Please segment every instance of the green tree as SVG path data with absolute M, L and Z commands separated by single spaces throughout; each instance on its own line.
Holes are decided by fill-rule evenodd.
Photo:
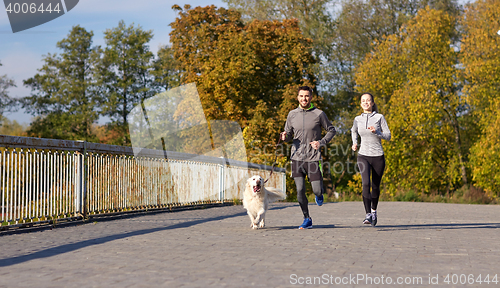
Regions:
M 500 90 L 500 37 L 497 33 L 500 29 L 500 6 L 497 0 L 479 0 L 466 6 L 465 13 L 462 23 L 463 31 L 463 36 L 461 48 L 461 61 L 464 67 L 463 74 L 466 83 L 463 90 L 475 119 L 477 119 L 480 129 L 480 138 L 472 148 L 470 157 L 473 179 L 478 186 L 484 189 L 489 195 L 498 197 L 500 193 L 500 147 L 500 138 L 498 132 L 500 128 L 500 117 L 498 113 L 500 106 L 500 101 L 498 97 Z
M 13 123 L 3 116 L 3 113 L 7 110 L 11 110 L 15 104 L 15 102 L 8 94 L 7 90 L 11 87 L 16 87 L 14 80 L 9 79 L 7 75 L 1 75 L 0 78 L 0 134 L 7 135 L 17 136 L 21 136 L 23 129 L 19 129 L 20 125 L 15 121 Z M 1 62 L 0 66 L 2 66 Z
M 179 64 L 176 60 L 174 56 L 174 52 L 172 48 L 168 46 L 163 46 L 158 50 L 157 55 L 158 56 L 154 61 L 153 65 L 153 69 L 151 73 L 154 77 L 154 81 L 158 89 L 164 90 L 168 90 L 179 86 L 180 82 L 180 71 L 178 70 Z
M 99 87 L 96 83 L 93 70 L 100 56 L 99 47 L 92 47 L 93 31 L 89 32 L 80 26 L 74 26 L 66 38 L 58 42 L 56 47 L 63 51 L 60 55 L 49 53 L 44 59 L 45 64 L 34 77 L 25 80 L 24 85 L 32 88 L 32 95 L 22 99 L 23 107 L 29 113 L 37 117 L 31 124 L 27 132 L 29 136 L 60 139 L 96 141 L 96 137 L 92 131 L 92 124 L 98 120 Z
M 128 124 L 127 117 L 132 109 L 143 100 L 153 96 L 157 92 L 154 78 L 152 75 L 154 54 L 151 52 L 148 44 L 153 36 L 152 30 L 144 31 L 140 26 L 136 27 L 132 24 L 126 28 L 124 21 L 120 21 L 118 27 L 104 31 L 106 47 L 104 50 L 101 65 L 99 65 L 99 80 L 105 90 L 104 95 L 104 100 L 101 105 L 103 114 L 109 116 L 112 121 L 109 127 L 120 135 L 113 144 L 130 145 L 130 137 L 128 133 Z
M 10 79 L 9 79 L 7 75 L 0 75 L 0 116 L 1 118 L 6 109 L 10 109 L 14 103 L 14 101 L 9 97 L 8 92 L 7 90 L 11 87 L 16 87 L 14 80 Z M 1 62 L 0 66 L 2 66 Z
M 465 167 L 461 138 L 460 116 L 463 112 L 463 102 L 459 96 L 460 88 L 457 66 L 458 62 L 457 53 L 452 46 L 452 38 L 456 35 L 454 19 L 445 12 L 427 8 L 419 11 L 418 15 L 402 28 L 399 33 L 390 36 L 376 45 L 357 70 L 356 81 L 358 91 L 371 91 L 375 93 L 380 110 L 386 115 L 393 135 L 391 141 L 384 143 L 387 161 L 385 182 L 391 193 L 399 188 L 424 192 L 452 190 L 468 182 Z

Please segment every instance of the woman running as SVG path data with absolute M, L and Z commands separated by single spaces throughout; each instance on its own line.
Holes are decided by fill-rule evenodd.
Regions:
M 386 121 L 383 115 L 377 113 L 377 107 L 374 101 L 373 95 L 369 93 L 364 93 L 361 97 L 361 106 L 364 112 L 355 118 L 351 131 L 353 144 L 351 149 L 355 152 L 358 148 L 357 140 L 359 134 L 361 141 L 357 159 L 358 167 L 362 177 L 362 183 L 363 189 L 362 193 L 366 216 L 362 224 L 370 224 L 374 227 L 377 223 L 377 208 L 380 192 L 380 185 L 385 166 L 385 161 L 383 149 L 381 143 L 381 139 L 387 140 L 391 140 L 391 134 Z

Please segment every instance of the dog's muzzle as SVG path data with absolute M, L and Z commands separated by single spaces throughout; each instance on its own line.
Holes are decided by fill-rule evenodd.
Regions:
M 256 185 L 258 186 L 254 186 L 253 189 L 254 193 L 260 192 L 261 189 L 260 185 Z

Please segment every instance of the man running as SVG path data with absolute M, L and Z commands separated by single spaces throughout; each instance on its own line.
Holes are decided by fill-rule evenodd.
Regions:
M 293 139 L 293 144 L 291 152 L 292 168 L 292 173 L 297 189 L 297 198 L 301 208 L 304 218 L 303 222 L 298 229 L 307 229 L 312 228 L 312 219 L 309 214 L 308 205 L 308 200 L 306 196 L 305 179 L 307 174 L 316 198 L 316 202 L 319 207 L 323 204 L 323 178 L 322 174 L 321 153 L 320 146 L 326 146 L 337 132 L 323 111 L 317 108 L 311 103 L 312 97 L 312 89 L 306 85 L 298 88 L 298 97 L 299 107 L 289 112 L 285 126 L 285 131 L 280 134 L 281 141 L 289 141 Z M 321 139 L 322 128 L 327 131 L 326 135 Z

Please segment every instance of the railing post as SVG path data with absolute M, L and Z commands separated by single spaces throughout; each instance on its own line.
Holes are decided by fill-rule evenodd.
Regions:
M 282 183 L 282 190 L 285 194 L 286 196 L 286 170 L 285 173 L 281 173 Z
M 87 200 L 87 184 L 88 176 L 87 169 L 88 171 L 87 146 L 87 141 L 83 141 L 83 155 L 81 179 L 81 185 L 82 189 L 81 193 L 82 205 L 82 210 L 84 219 L 87 218 L 88 213 Z
M 221 203 L 224 201 L 225 185 L 225 176 L 224 174 L 225 166 L 223 161 L 222 163 L 219 167 L 219 199 Z
M 87 141 L 81 141 L 83 144 L 83 149 L 79 163 L 78 168 L 78 172 L 77 180 L 79 185 L 78 198 L 79 203 L 78 207 L 79 207 L 84 219 L 87 218 L 88 211 L 87 202 L 87 181 L 88 175 L 87 171 L 88 167 L 87 158 Z
M 75 188 L 74 192 L 75 200 L 74 205 L 75 211 L 75 215 L 73 216 L 77 216 L 80 213 L 82 213 L 81 196 L 82 185 L 81 182 L 82 178 L 81 173 L 81 164 L 80 155 L 79 151 L 76 151 L 73 155 L 74 159 L 73 162 L 75 174 L 74 178 Z

